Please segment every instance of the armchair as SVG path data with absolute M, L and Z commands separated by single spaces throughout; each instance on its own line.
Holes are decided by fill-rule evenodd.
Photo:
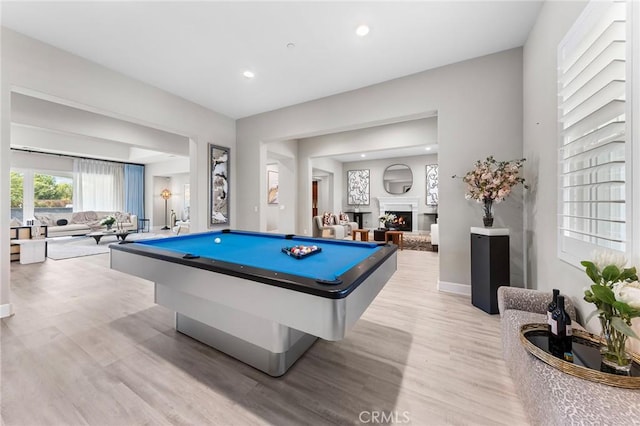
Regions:
M 345 226 L 332 224 L 333 225 L 324 225 L 323 223 L 322 216 L 315 216 L 313 219 L 313 237 L 320 237 L 340 239 L 344 239 L 346 234 L 345 233 Z

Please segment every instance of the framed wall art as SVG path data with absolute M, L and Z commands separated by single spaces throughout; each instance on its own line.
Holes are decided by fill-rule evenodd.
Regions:
M 431 165 L 426 165 L 426 205 L 438 206 L 438 164 L 433 164 Z
M 363 169 L 361 170 L 349 170 L 347 173 L 347 205 L 370 205 L 370 169 Z
M 230 192 L 229 178 L 230 176 L 230 164 L 229 160 L 230 156 L 230 148 L 209 144 L 209 226 L 223 224 L 229 224 L 230 218 L 229 214 L 230 206 L 229 202 Z
M 278 204 L 278 171 L 273 170 L 269 170 L 267 178 L 267 198 L 268 204 Z

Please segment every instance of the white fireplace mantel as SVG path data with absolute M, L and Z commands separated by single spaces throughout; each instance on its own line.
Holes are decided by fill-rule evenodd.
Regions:
M 419 197 L 378 197 L 379 209 L 379 217 L 385 214 L 385 211 L 393 211 L 412 212 L 412 232 L 416 232 L 418 228 L 418 209 Z

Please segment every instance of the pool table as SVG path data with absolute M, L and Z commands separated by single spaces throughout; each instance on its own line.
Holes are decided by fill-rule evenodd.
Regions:
M 215 348 L 273 376 L 281 376 L 319 338 L 333 341 L 342 339 L 375 298 L 398 267 L 396 246 L 345 240 L 318 239 L 298 236 L 230 230 L 224 230 L 111 245 L 111 268 L 155 282 L 155 302 L 176 311 L 175 325 L 177 330 Z M 300 259 L 286 254 L 282 248 L 314 245 L 320 249 Z

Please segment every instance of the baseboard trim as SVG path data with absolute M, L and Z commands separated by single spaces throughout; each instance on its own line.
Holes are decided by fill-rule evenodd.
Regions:
M 443 281 L 439 280 L 437 286 L 438 291 L 460 295 L 471 296 L 471 286 L 463 284 Z
M 5 318 L 13 315 L 14 314 L 11 303 L 7 304 L 0 305 L 0 318 Z

